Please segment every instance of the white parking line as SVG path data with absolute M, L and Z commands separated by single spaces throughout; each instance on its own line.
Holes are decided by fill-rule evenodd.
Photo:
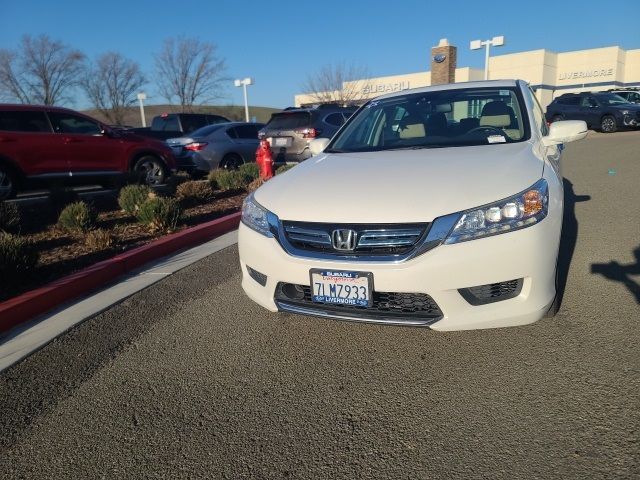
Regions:
M 66 304 L 32 321 L 15 328 L 0 338 L 0 372 L 44 346 L 57 337 L 76 325 L 118 303 L 141 290 L 186 267 L 205 257 L 237 243 L 237 231 L 233 231 L 204 244 L 161 259 L 121 278 L 116 284 L 91 294 L 70 304 Z

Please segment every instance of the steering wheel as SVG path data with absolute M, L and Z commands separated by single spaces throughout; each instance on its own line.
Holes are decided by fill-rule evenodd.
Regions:
M 469 134 L 477 131 L 481 131 L 490 130 L 495 132 L 501 135 L 504 135 L 504 131 L 501 129 L 497 127 L 486 125 L 488 126 L 479 126 L 472 129 L 465 133 Z

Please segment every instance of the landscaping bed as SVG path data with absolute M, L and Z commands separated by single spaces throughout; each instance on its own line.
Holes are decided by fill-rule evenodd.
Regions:
M 169 192 L 157 193 L 140 186 L 127 186 L 120 191 L 118 197 L 104 198 L 90 202 L 78 201 L 70 190 L 61 196 L 56 194 L 46 206 L 39 205 L 19 208 L 17 224 L 15 219 L 16 205 L 1 204 L 0 215 L 0 302 L 38 287 L 120 253 L 145 244 L 167 234 L 240 211 L 244 197 L 259 185 L 257 168 L 250 164 L 240 171 L 224 172 L 217 171 L 206 180 L 192 181 L 177 176 Z

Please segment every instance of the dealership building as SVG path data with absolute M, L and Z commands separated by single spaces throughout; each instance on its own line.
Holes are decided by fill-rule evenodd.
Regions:
M 625 50 L 617 46 L 559 53 L 543 49 L 503 55 L 494 55 L 489 58 L 488 71 L 488 79 L 522 79 L 528 82 L 534 90 L 541 104 L 544 108 L 556 97 L 565 93 L 607 90 L 613 88 L 640 87 L 640 49 Z M 431 48 L 430 71 L 356 80 L 343 83 L 344 91 L 354 92 L 353 98 L 360 102 L 387 93 L 439 84 L 480 80 L 484 80 L 484 69 L 457 66 L 457 48 L 444 39 L 436 47 Z M 315 103 L 316 99 L 311 94 L 300 94 L 295 96 L 296 106 Z

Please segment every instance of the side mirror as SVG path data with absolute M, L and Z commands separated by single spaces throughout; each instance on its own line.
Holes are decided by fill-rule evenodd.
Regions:
M 314 156 L 317 155 L 323 151 L 329 143 L 330 139 L 326 138 L 316 138 L 309 143 L 309 147 L 313 157 Z
M 544 146 L 558 145 L 564 143 L 572 142 L 584 138 L 587 134 L 588 129 L 587 128 L 586 122 L 578 120 L 568 120 L 564 121 L 558 121 L 551 124 L 549 129 L 549 133 L 543 139 Z
M 111 138 L 114 138 L 118 136 L 117 132 L 116 131 L 105 125 L 101 125 L 101 135 Z

